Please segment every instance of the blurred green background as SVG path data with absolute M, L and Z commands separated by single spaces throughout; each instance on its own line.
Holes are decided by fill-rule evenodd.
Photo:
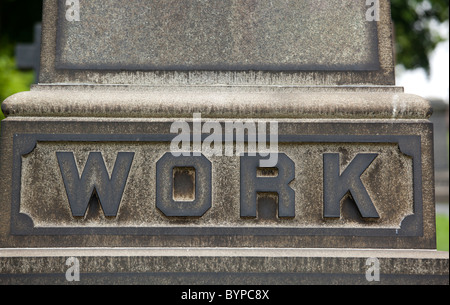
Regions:
M 397 64 L 401 65 L 407 70 L 422 68 L 428 75 L 430 72 L 430 54 L 443 39 L 435 26 L 449 21 L 449 0 L 391 0 L 392 10 L 392 17 L 395 25 L 396 55 Z M 14 48 L 17 43 L 33 43 L 33 30 L 35 23 L 40 22 L 42 13 L 42 0 L 0 0 L 0 103 L 9 96 L 22 91 L 28 91 L 34 80 L 34 71 L 17 71 L 14 55 Z M 437 233 L 438 249 L 448 251 L 449 247 L 449 220 L 447 215 L 437 215 Z M 0 110 L 0 121 L 5 117 Z
M 38 0 L 0 0 L 0 103 L 9 96 L 15 93 L 29 90 L 30 86 L 34 81 L 34 73 L 31 71 L 21 71 L 17 70 L 14 55 L 14 48 L 17 43 L 28 43 L 33 41 L 33 34 L 34 24 L 42 20 L 42 1 Z M 3 114 L 0 110 L 0 119 L 4 118 Z
M 445 215 L 441 214 L 437 215 L 436 223 L 437 231 L 437 249 L 441 251 L 449 251 L 449 217 Z

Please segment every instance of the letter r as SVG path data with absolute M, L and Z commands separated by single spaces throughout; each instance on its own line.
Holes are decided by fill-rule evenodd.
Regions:
M 278 162 L 276 167 L 278 170 L 278 177 L 258 177 L 257 172 L 260 162 L 261 156 L 249 156 L 245 154 L 240 157 L 240 167 L 241 191 L 240 195 L 241 201 L 241 217 L 257 217 L 257 192 L 273 192 L 278 194 L 278 217 L 295 217 L 295 192 L 289 185 L 295 178 L 295 164 L 286 154 L 278 154 Z

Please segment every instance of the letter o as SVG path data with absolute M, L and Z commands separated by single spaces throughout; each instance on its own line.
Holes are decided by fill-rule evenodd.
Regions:
M 212 179 L 212 168 L 211 163 L 204 155 L 198 156 L 173 156 L 172 153 L 167 153 L 156 163 L 156 206 L 166 217 L 202 217 L 212 206 L 212 193 L 211 189 Z M 195 201 L 175 201 L 173 198 L 173 169 L 177 167 L 192 167 L 196 170 L 195 181 Z

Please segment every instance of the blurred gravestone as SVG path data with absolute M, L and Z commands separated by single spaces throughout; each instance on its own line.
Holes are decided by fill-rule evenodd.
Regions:
M 35 25 L 34 30 L 34 42 L 31 44 L 19 44 L 16 46 L 15 53 L 17 68 L 23 70 L 33 70 L 35 75 L 35 83 L 39 82 L 40 59 L 41 39 L 41 23 Z
M 448 117 L 449 113 L 449 105 L 442 100 L 435 99 L 431 99 L 430 102 L 433 109 L 433 114 L 430 119 L 434 126 L 434 152 L 436 191 L 436 201 L 439 203 L 448 203 L 449 199 L 449 156 L 448 145 L 449 121 Z

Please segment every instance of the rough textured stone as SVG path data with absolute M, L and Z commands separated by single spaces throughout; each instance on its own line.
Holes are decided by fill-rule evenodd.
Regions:
M 384 250 L 294 249 L 186 248 L 92 249 L 79 248 L 50 250 L 42 249 L 0 250 L 0 284 L 178 284 L 261 285 L 342 284 L 421 285 L 448 284 L 448 252 L 443 252 L 416 250 Z M 68 267 L 65 262 L 70 256 L 79 259 L 80 275 L 80 282 L 68 282 L 65 277 Z M 378 258 L 380 265 L 380 282 L 367 282 L 366 274 L 371 266 L 366 264 L 368 258 Z M 181 295 L 170 296 L 179 299 Z
M 448 253 L 436 252 L 433 150 L 433 133 L 430 103 L 395 86 L 390 1 L 380 1 L 380 20 L 374 23 L 364 19 L 369 6 L 363 1 L 346 0 L 198 1 L 80 1 L 80 21 L 65 20 L 66 1 L 44 0 L 44 13 L 40 83 L 30 91 L 9 97 L 1 106 L 8 118 L 1 122 L 0 173 L 0 283 L 66 283 L 67 257 L 77 257 L 80 262 L 82 283 L 213 284 L 366 284 L 367 258 L 378 258 L 381 269 L 381 284 L 448 284 Z M 294 164 L 295 176 L 288 186 L 294 193 L 256 190 L 256 213 L 241 214 L 242 180 L 240 156 L 212 157 L 203 163 L 161 166 L 170 182 L 161 187 L 176 203 L 158 203 L 157 178 L 158 159 L 169 152 L 170 124 L 181 119 L 191 122 L 193 113 L 201 113 L 204 120 L 226 122 L 252 120 L 278 121 L 279 151 Z M 254 172 L 258 179 L 280 178 L 285 171 L 282 166 Z M 194 212 L 168 217 L 178 202 Z M 88 200 L 74 203 L 72 193 L 83 193 Z M 199 193 L 205 201 L 189 205 Z M 324 202 L 334 198 L 331 213 Z M 254 185 L 273 186 L 266 180 Z M 199 172 L 198 167 L 203 164 L 211 167 Z M 85 167 L 92 169 L 86 175 L 80 174 Z M 97 183 L 114 185 L 106 190 Z M 325 192 L 337 192 L 331 198 Z M 117 210 L 110 205 L 119 202 Z
M 86 117 L 149 118 L 177 117 L 192 118 L 193 113 L 201 113 L 203 118 L 226 118 L 321 119 L 427 119 L 432 111 L 428 101 L 418 96 L 399 92 L 379 92 L 370 88 L 355 92 L 342 92 L 342 89 L 326 88 L 321 91 L 310 92 L 309 88 L 293 87 L 203 87 L 189 88 L 185 87 L 161 88 L 141 88 L 141 90 L 91 87 L 82 89 L 74 87 L 46 90 L 38 89 L 13 95 L 3 102 L 2 109 L 5 114 L 12 117 Z
M 283 85 L 291 84 L 314 85 L 370 84 L 385 85 L 394 85 L 394 70 L 389 1 L 380 1 L 380 22 L 366 21 L 366 12 L 372 7 L 352 0 L 342 0 L 274 1 L 269 2 L 236 0 L 232 1 L 154 1 L 110 1 L 107 8 L 99 1 L 80 1 L 80 21 L 67 21 L 65 17 L 67 7 L 64 2 L 53 0 L 44 0 L 43 57 L 40 81 L 44 83 L 78 83 L 164 85 L 236 84 Z
M 172 120 L 145 119 L 67 118 L 33 118 L 11 117 L 2 123 L 2 172 L 6 173 L 3 177 L 2 188 L 6 190 L 0 202 L 3 210 L 1 243 L 3 247 L 102 246 L 258 246 L 281 247 L 435 248 L 434 202 L 431 154 L 432 133 L 427 120 L 357 120 L 283 120 L 279 122 L 279 151 L 290 157 L 295 163 L 295 180 L 289 185 L 296 193 L 294 218 L 245 219 L 240 217 L 240 203 L 239 194 L 241 182 L 238 157 L 209 157 L 212 167 L 212 207 L 201 218 L 166 218 L 156 207 L 156 163 L 170 148 L 170 127 Z M 85 218 L 74 218 L 70 212 L 67 196 L 56 156 L 56 152 L 73 152 L 80 174 L 90 152 L 101 152 L 111 174 L 118 152 L 132 152 L 135 154 L 117 218 L 105 217 L 95 204 Z M 337 219 L 323 219 L 323 153 L 340 153 L 342 172 L 359 153 L 375 153 L 379 156 L 360 178 L 381 215 L 378 220 L 362 219 L 352 202 L 342 204 L 342 216 Z M 15 185 L 14 190 L 8 190 L 9 185 Z M 14 171 L 8 164 L 15 164 Z M 162 136 L 153 140 L 154 135 Z M 206 186 L 208 181 L 199 184 Z
M 106 10 L 101 0 L 82 1 L 80 7 L 80 21 L 68 22 L 65 17 L 66 5 L 59 5 L 56 69 L 111 70 L 223 70 L 270 70 L 281 71 L 314 70 L 378 70 L 380 65 L 377 50 L 377 24 L 366 20 L 367 7 L 355 1 L 329 0 L 282 1 L 245 1 L 241 0 L 227 1 L 218 0 L 200 1 L 193 0 L 181 1 L 153 1 L 143 0 L 124 2 L 120 0 L 109 0 Z M 342 52 L 335 52 L 344 45 L 346 50 Z

